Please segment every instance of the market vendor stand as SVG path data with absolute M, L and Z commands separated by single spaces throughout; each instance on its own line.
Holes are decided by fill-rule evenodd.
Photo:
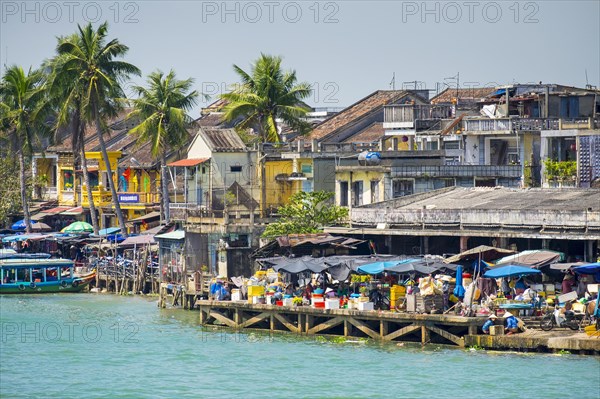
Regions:
M 455 345 L 462 347 L 465 345 L 463 337 L 468 334 L 476 334 L 484 319 L 480 318 L 438 314 L 414 314 L 385 311 L 362 311 L 350 309 L 323 309 L 306 306 L 279 306 L 252 304 L 241 302 L 198 300 L 195 305 L 200 311 L 200 323 L 204 325 L 217 324 L 236 329 L 250 328 L 274 332 L 290 332 L 303 335 L 319 334 L 352 337 L 366 337 L 386 341 L 415 341 L 423 343 L 439 343 Z

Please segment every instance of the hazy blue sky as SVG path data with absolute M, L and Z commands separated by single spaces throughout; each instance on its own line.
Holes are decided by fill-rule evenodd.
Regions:
M 198 90 L 215 96 L 237 80 L 231 68 L 234 63 L 246 69 L 261 52 L 284 56 L 284 67 L 296 69 L 299 79 L 313 83 L 316 90 L 310 104 L 322 107 L 346 106 L 378 89 L 389 89 L 394 72 L 396 88 L 400 88 L 406 81 L 421 81 L 420 86 L 435 89 L 437 81 L 455 86 L 455 79 L 444 80 L 460 73 L 460 87 L 514 83 L 541 82 L 585 86 L 587 81 L 600 87 L 600 1 L 458 1 L 454 2 L 390 1 L 179 1 L 71 1 L 67 0 L 30 2 L 0 0 L 0 58 L 3 72 L 5 63 L 37 67 L 43 59 L 53 55 L 57 36 L 75 32 L 77 23 L 109 21 L 109 37 L 117 37 L 131 48 L 126 60 L 140 67 L 145 75 L 155 69 L 175 69 L 180 78 L 193 77 Z

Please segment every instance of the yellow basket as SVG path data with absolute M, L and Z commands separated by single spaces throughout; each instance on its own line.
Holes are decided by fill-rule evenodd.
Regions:
M 265 287 L 264 286 L 260 286 L 252 285 L 253 286 L 248 286 L 248 296 L 259 296 L 264 295 L 265 289 Z

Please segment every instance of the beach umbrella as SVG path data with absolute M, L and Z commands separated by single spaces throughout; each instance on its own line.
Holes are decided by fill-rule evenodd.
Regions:
M 26 228 L 24 219 L 23 219 L 14 223 L 11 227 L 12 230 L 25 230 Z M 32 226 L 37 223 L 39 222 L 32 220 L 30 222 Z
M 587 264 L 582 266 L 578 266 L 573 268 L 574 271 L 579 274 L 585 274 L 594 275 L 596 282 L 600 282 L 600 262 L 596 262 L 596 263 Z
M 47 224 L 42 222 L 37 222 L 39 223 L 32 224 L 31 229 L 32 227 L 32 231 L 50 231 L 54 230 Z
M 67 226 L 61 230 L 61 232 L 66 233 L 86 233 L 93 232 L 93 226 L 90 224 L 86 222 L 77 221 Z
M 463 287 L 462 280 L 463 269 L 462 265 L 459 265 L 456 270 L 456 285 L 454 290 L 453 293 L 457 298 L 463 298 L 465 294 L 465 288 Z
M 492 278 L 498 278 L 529 275 L 541 274 L 541 271 L 528 267 L 517 265 L 505 265 L 507 266 L 497 267 L 498 268 L 487 270 L 483 277 Z

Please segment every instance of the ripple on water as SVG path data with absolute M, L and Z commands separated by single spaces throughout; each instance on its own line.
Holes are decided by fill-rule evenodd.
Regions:
M 191 398 L 202 397 L 353 398 L 376 397 L 434 398 L 456 397 L 500 399 L 522 397 L 525 392 L 541 398 L 596 398 L 600 381 L 600 361 L 597 357 L 534 355 L 480 351 L 474 352 L 433 345 L 424 348 L 410 344 L 402 346 L 355 339 L 345 342 L 332 338 L 300 337 L 290 334 L 267 334 L 259 332 L 235 332 L 228 329 L 198 326 L 198 312 L 158 309 L 155 302 L 141 298 L 104 295 L 77 294 L 73 295 L 0 296 L 0 320 L 3 334 L 0 343 L 0 398 L 77 398 L 85 396 L 99 398 Z M 30 335 L 9 335 L 7 328 L 15 325 L 30 328 L 39 323 L 38 342 Z M 49 339 L 52 324 L 61 327 L 62 336 L 58 339 Z M 68 326 L 74 328 L 72 336 L 67 336 Z

